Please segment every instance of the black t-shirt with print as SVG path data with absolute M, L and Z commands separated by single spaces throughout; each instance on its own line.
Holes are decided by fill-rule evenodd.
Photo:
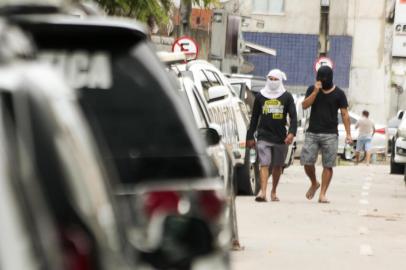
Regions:
M 311 111 L 308 132 L 317 133 L 338 134 L 338 117 L 338 110 L 341 108 L 347 108 L 348 104 L 347 99 L 343 90 L 342 91 L 339 87 L 335 87 L 335 90 L 330 93 L 326 94 L 321 90 L 319 92 L 314 102 L 311 107 Z M 310 86 L 307 90 L 306 97 L 310 96 L 314 89 L 314 86 Z
M 289 133 L 296 135 L 297 127 L 297 120 L 296 109 L 293 97 L 289 92 L 286 92 L 276 99 L 268 99 L 259 93 L 255 98 L 249 130 L 247 132 L 247 140 L 251 140 L 254 139 L 254 133 L 257 129 L 258 133 L 257 138 L 271 143 L 283 144 L 287 134 L 286 126 L 287 124 L 287 115 L 289 115 L 290 120 Z

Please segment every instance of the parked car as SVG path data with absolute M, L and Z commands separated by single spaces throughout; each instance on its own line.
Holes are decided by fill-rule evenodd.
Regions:
M 15 26 L 4 25 L 1 21 L 0 28 L 0 107 L 0 208 L 1 215 L 0 230 L 1 241 L 0 248 L 0 269 L 58 269 L 67 270 L 78 269 L 89 270 L 116 269 L 127 270 L 136 268 L 136 253 L 132 250 L 125 236 L 124 226 L 117 217 L 118 211 L 107 178 L 112 172 L 106 170 L 99 158 L 100 154 L 95 147 L 94 141 L 80 111 L 76 95 L 63 83 L 63 79 L 47 66 L 30 61 L 14 58 L 19 55 L 32 59 L 34 55 L 25 53 L 25 47 L 30 44 L 21 32 L 11 35 L 3 31 L 16 31 Z M 17 46 L 11 49 L 7 45 Z
M 141 256 L 141 261 L 160 269 L 188 269 L 204 262 L 215 264 L 215 268 L 222 269 L 228 268 L 229 230 L 222 182 L 216 175 L 215 169 L 206 152 L 206 144 L 202 141 L 192 117 L 180 103 L 176 87 L 165 71 L 148 42 L 145 29 L 134 21 L 95 16 L 80 18 L 62 15 L 25 15 L 10 18 L 31 35 L 40 51 L 40 59 L 55 66 L 80 95 L 80 103 L 100 146 L 106 144 L 110 154 L 102 157 L 107 162 L 111 162 L 117 169 L 119 182 L 112 185 L 121 209 L 127 213 L 119 217 L 132 226 L 126 227 L 129 239 Z M 216 135 L 208 131 L 207 136 L 215 141 Z
M 362 117 L 352 112 L 349 112 L 350 119 L 351 125 L 351 134 L 354 142 L 352 148 L 345 148 L 345 140 L 346 134 L 344 124 L 343 124 L 341 115 L 339 112 L 338 119 L 338 124 L 339 122 L 338 129 L 339 134 L 338 147 L 338 154 L 342 155 L 343 158 L 347 160 L 352 160 L 355 156 L 355 151 L 356 143 L 358 136 L 358 131 L 355 127 L 355 123 Z M 377 153 L 386 154 L 387 150 L 387 142 L 388 140 L 386 132 L 387 129 L 385 125 L 375 124 L 375 133 L 372 139 L 371 146 L 371 153 Z
M 229 210 L 229 221 L 232 231 L 232 245 L 237 246 L 239 245 L 238 240 L 238 232 L 237 219 L 235 205 L 235 197 L 237 192 L 237 188 L 233 180 L 233 160 L 230 152 L 225 144 L 220 140 L 215 143 L 206 137 L 208 141 L 208 146 L 207 151 L 218 171 L 220 176 L 224 183 L 224 190 L 227 196 L 227 207 Z M 186 75 L 179 78 L 181 96 L 184 98 L 188 108 L 190 108 L 191 112 L 195 119 L 197 125 L 199 129 L 206 133 L 212 129 L 214 133 L 216 133 L 222 136 L 221 127 L 217 124 L 211 122 L 208 109 L 205 104 L 202 97 L 191 79 Z M 254 186 L 254 190 L 260 187 Z M 255 181 L 253 185 L 257 184 Z
M 404 174 L 405 176 L 405 182 L 406 180 L 406 117 L 404 117 L 399 125 L 398 129 L 395 135 L 392 139 L 392 153 L 390 163 L 390 173 L 393 174 Z
M 356 143 L 358 136 L 358 131 L 354 126 L 361 117 L 353 112 L 349 112 L 350 120 L 351 125 L 350 125 L 353 142 L 352 147 L 345 147 L 346 145 L 345 141 L 346 133 L 344 125 L 342 121 L 341 113 L 338 111 L 338 131 L 339 135 L 338 142 L 338 153 L 342 158 L 347 160 L 351 160 L 355 158 L 355 151 Z M 310 109 L 304 110 L 303 111 L 300 106 L 298 109 L 298 129 L 296 139 L 296 157 L 300 157 L 300 155 L 303 145 L 305 136 L 305 132 L 308 127 L 309 120 L 310 114 Z M 383 125 L 375 124 L 375 133 L 372 139 L 371 153 L 380 153 L 384 154 L 387 150 L 387 144 L 388 138 L 386 133 L 388 129 Z M 302 103 L 304 97 L 298 97 L 297 105 Z M 364 158 L 362 154 L 361 159 Z
M 184 64 L 177 64 L 172 66 L 172 70 L 183 76 L 185 71 L 189 72 L 186 76 L 192 79 L 199 93 L 203 98 L 204 104 L 208 109 L 211 122 L 218 124 L 222 130 L 222 139 L 225 144 L 232 154 L 233 163 L 234 165 L 233 172 L 237 186 L 238 191 L 243 194 L 254 195 L 258 189 L 259 178 L 255 176 L 255 166 L 251 163 L 249 153 L 245 146 L 246 133 L 249 120 L 248 112 L 245 104 L 237 95 L 227 79 L 214 65 L 202 60 L 195 60 Z
M 406 117 L 404 112 L 405 112 L 404 110 L 400 110 L 395 117 L 391 118 L 388 122 L 387 128 L 388 138 L 388 152 L 391 153 L 392 147 L 392 140 L 394 136 L 395 136 L 400 123 L 402 119 Z

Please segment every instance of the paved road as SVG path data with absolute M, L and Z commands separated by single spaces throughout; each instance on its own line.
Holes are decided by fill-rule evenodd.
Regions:
M 334 177 L 328 194 L 331 204 L 326 205 L 318 204 L 316 199 L 309 201 L 304 197 L 309 184 L 301 166 L 291 166 L 282 177 L 278 192 L 281 202 L 275 203 L 255 203 L 252 197 L 237 197 L 237 210 L 240 240 L 245 250 L 232 253 L 232 262 L 234 270 L 274 269 L 279 270 L 333 269 L 346 270 L 358 269 L 401 270 L 406 269 L 406 189 L 402 176 L 388 175 L 388 165 L 374 165 L 369 167 L 361 165 L 359 166 L 341 166 L 336 168 Z M 317 168 L 319 173 L 322 168 Z

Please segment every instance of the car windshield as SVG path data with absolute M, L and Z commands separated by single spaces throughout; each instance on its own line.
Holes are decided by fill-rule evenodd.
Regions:
M 404 118 L 400 123 L 398 128 L 404 130 L 406 130 L 406 118 Z
M 399 124 L 400 124 L 401 120 L 400 120 L 396 117 L 393 118 L 388 121 L 388 128 L 398 128 Z

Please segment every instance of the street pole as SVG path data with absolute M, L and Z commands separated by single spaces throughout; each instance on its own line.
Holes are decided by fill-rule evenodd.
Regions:
M 190 18 L 192 10 L 192 1 L 188 1 L 182 0 L 180 3 L 180 36 L 186 35 L 190 36 Z

